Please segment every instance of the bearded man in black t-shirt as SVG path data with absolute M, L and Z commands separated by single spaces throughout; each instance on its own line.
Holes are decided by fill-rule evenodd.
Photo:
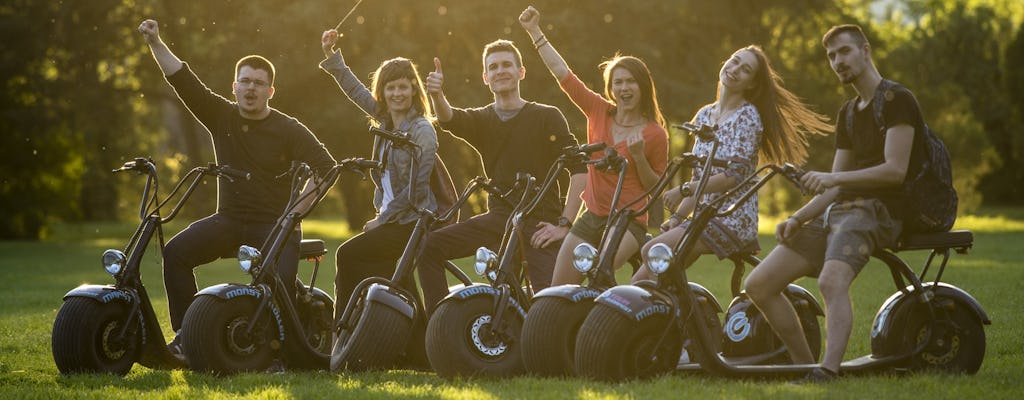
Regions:
M 820 366 L 809 373 L 802 382 L 816 382 L 830 380 L 838 375 L 852 328 L 852 306 L 849 293 L 851 283 L 877 249 L 892 246 L 901 232 L 903 207 L 900 193 L 909 169 L 921 156 L 924 122 L 916 100 L 905 88 L 884 83 L 871 58 L 871 47 L 861 29 L 855 25 L 839 25 L 828 31 L 822 41 L 833 70 L 844 84 L 850 84 L 859 95 L 847 103 L 837 115 L 835 154 L 831 172 L 807 172 L 802 179 L 802 184 L 817 196 L 776 227 L 776 236 L 780 243 L 748 277 L 744 288 L 786 346 L 794 364 L 811 364 L 815 362 L 793 307 L 781 293 L 789 283 L 803 276 L 817 277 L 826 308 L 826 345 Z M 884 126 L 877 126 L 873 104 L 881 104 Z M 852 124 L 847 124 L 847 115 L 852 115 Z

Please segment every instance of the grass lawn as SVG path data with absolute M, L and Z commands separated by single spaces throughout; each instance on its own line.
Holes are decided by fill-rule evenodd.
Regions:
M 524 377 L 499 380 L 444 381 L 432 373 L 402 370 L 340 375 L 322 372 L 271 374 L 244 374 L 223 378 L 182 370 L 151 370 L 137 364 L 125 378 L 102 375 L 63 376 L 58 373 L 50 349 L 52 324 L 65 292 L 83 283 L 109 284 L 112 280 L 101 268 L 99 256 L 106 248 L 121 248 L 134 227 L 124 223 L 60 226 L 53 238 L 40 242 L 0 242 L 0 399 L 55 398 L 375 398 L 442 398 L 446 399 L 507 398 L 539 399 L 550 398 L 859 398 L 970 398 L 1003 399 L 1020 398 L 1024 385 L 1024 313 L 1012 306 L 1024 297 L 1018 285 L 1024 282 L 1024 264 L 1020 256 L 1024 242 L 1024 209 L 989 209 L 978 215 L 960 218 L 957 228 L 974 230 L 976 243 L 969 256 L 954 255 L 943 280 L 970 292 L 981 304 L 994 324 L 985 328 L 988 344 L 984 364 L 976 376 L 953 376 L 933 374 L 851 377 L 823 386 L 792 386 L 785 382 L 729 379 L 700 374 L 679 374 L 616 385 L 576 379 L 547 379 Z M 878 306 L 896 289 L 882 264 L 873 260 L 853 285 L 855 323 L 847 360 L 870 352 L 869 328 Z M 728 305 L 730 265 L 707 257 L 690 269 L 690 278 L 712 290 L 724 307 Z M 142 273 L 167 337 L 171 337 L 158 257 L 149 254 Z M 233 260 L 222 260 L 198 270 L 199 287 L 225 282 L 249 282 Z M 324 237 L 330 249 L 336 248 L 349 229 L 342 224 L 313 220 L 305 223 L 306 237 Z M 322 267 L 316 285 L 332 293 L 334 267 L 332 254 Z M 926 255 L 923 251 L 902 254 L 914 267 L 920 266 Z M 766 255 L 775 242 L 766 229 L 760 240 Z M 818 296 L 816 282 L 806 280 L 798 282 Z M 311 268 L 304 262 L 299 274 L 307 275 Z M 168 236 L 182 227 L 171 226 Z M 772 227 L 772 221 L 762 221 L 764 227 Z

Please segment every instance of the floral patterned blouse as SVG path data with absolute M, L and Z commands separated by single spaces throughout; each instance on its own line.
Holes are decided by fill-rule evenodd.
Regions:
M 723 173 L 739 181 L 744 179 L 756 170 L 758 163 L 758 153 L 763 131 L 763 127 L 757 108 L 750 103 L 746 103 L 724 120 L 719 121 L 715 134 L 719 142 L 715 158 L 735 162 L 728 168 L 710 166 L 712 175 Z M 721 223 L 728 227 L 737 238 L 744 243 L 755 241 L 758 227 L 758 195 L 755 193 L 732 214 L 718 219 Z M 711 114 L 714 104 L 709 104 L 698 111 L 694 119 L 695 124 L 712 125 Z M 696 155 L 706 156 L 711 152 L 712 142 L 697 139 L 692 151 Z M 757 182 L 752 181 L 739 190 L 733 192 L 725 201 L 724 206 L 728 207 L 748 189 Z M 697 169 L 693 171 L 693 182 L 700 180 L 705 171 Z M 719 193 L 703 195 L 702 204 L 720 195 Z

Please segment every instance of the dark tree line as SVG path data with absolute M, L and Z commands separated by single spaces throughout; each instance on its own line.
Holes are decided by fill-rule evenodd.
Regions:
M 1024 105 L 1024 29 L 1024 7 L 1012 1 L 993 0 L 985 2 L 907 0 L 880 2 L 848 0 L 720 0 L 571 1 L 376 0 L 363 2 L 342 28 L 341 49 L 358 76 L 367 77 L 383 59 L 402 55 L 416 61 L 423 76 L 433 68 L 433 56 L 443 59 L 447 95 L 455 106 L 481 106 L 492 100 L 482 83 L 480 53 L 484 44 L 500 37 L 519 42 L 528 72 L 522 87 L 523 97 L 560 106 L 575 133 L 584 138 L 585 120 L 555 85 L 515 18 L 530 3 L 540 8 L 547 35 L 582 79 L 596 89 L 602 87 L 598 63 L 618 53 L 641 56 L 653 71 L 663 112 L 672 123 L 687 121 L 700 106 L 713 101 L 719 64 L 734 50 L 748 44 L 762 45 L 790 89 L 830 116 L 852 92 L 840 85 L 829 69 L 819 42 L 822 32 L 835 23 L 860 23 L 873 41 L 875 58 L 884 76 L 903 82 L 917 94 L 929 123 L 950 146 L 963 211 L 985 203 L 1018 203 L 1024 196 L 1024 141 L 1020 135 Z M 109 170 L 136 156 L 152 156 L 158 163 L 164 189 L 186 170 L 214 159 L 209 136 L 177 102 L 135 29 L 144 18 L 158 19 L 165 42 L 215 90 L 229 97 L 235 60 L 253 52 L 267 56 L 278 67 L 277 92 L 270 105 L 300 119 L 316 133 L 337 158 L 368 155 L 371 141 L 365 119 L 318 68 L 320 32 L 335 25 L 356 1 L 294 2 L 277 0 L 164 2 L 152 0 L 111 0 L 73 1 L 13 0 L 0 7 L 0 81 L 0 153 L 0 238 L 38 238 L 55 221 L 86 221 L 128 218 L 137 204 L 138 179 L 110 175 Z M 356 227 L 371 216 L 369 182 L 343 178 L 320 212 L 340 216 Z M 481 172 L 477 155 L 460 141 L 441 134 L 441 152 L 459 185 Z M 803 199 L 779 182 L 762 195 L 762 212 L 773 213 L 791 209 Z M 216 196 L 212 181 L 199 192 L 185 212 L 198 216 L 213 211 Z M 815 138 L 809 168 L 829 168 L 832 137 Z M 690 146 L 685 136 L 672 134 L 672 152 L 682 152 Z

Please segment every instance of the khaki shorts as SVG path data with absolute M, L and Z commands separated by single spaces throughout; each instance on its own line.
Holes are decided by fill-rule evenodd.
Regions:
M 853 267 L 855 273 L 859 273 L 867 263 L 873 253 L 878 249 L 893 246 L 901 231 L 901 221 L 892 219 L 885 205 L 877 199 L 866 199 L 833 203 L 823 215 L 807 223 L 797 231 L 795 235 L 780 244 L 801 255 L 811 266 L 815 272 L 809 276 L 818 277 L 825 261 L 832 260 L 842 261 Z
M 605 230 L 608 220 L 608 216 L 599 216 L 589 211 L 585 211 L 574 223 L 569 232 L 596 247 L 600 247 L 600 241 Z M 647 229 L 634 219 L 629 222 L 627 226 L 628 232 L 636 239 L 638 244 L 642 246 L 647 242 Z

